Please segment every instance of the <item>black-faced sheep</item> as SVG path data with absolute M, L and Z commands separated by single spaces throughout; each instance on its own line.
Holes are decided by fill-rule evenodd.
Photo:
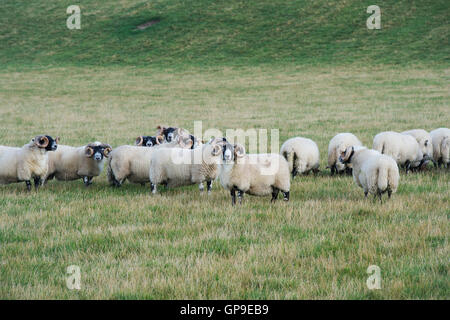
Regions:
M 31 180 L 34 179 L 34 183 L 36 190 L 41 185 L 43 180 L 46 176 L 48 171 L 48 152 L 57 150 L 59 138 L 54 139 L 50 136 L 46 135 L 41 135 L 35 137 L 27 144 L 20 148 L 3 146 L 0 146 L 0 184 L 5 184 L 21 182 L 25 182 L 28 190 L 31 191 Z
M 82 179 L 86 187 L 92 184 L 93 177 L 99 176 L 103 170 L 105 157 L 106 159 L 112 150 L 110 145 L 99 142 L 94 142 L 85 146 L 77 147 L 62 145 L 59 146 L 56 152 L 49 154 L 49 168 L 46 180 L 50 180 L 56 178 L 57 180 L 66 181 Z
M 219 175 L 220 182 L 224 188 L 230 190 L 233 206 L 236 202 L 236 191 L 238 194 L 239 201 L 241 204 L 244 193 L 257 196 L 263 196 L 272 194 L 272 202 L 276 200 L 280 191 L 283 193 L 285 202 L 289 200 L 290 184 L 290 175 L 289 166 L 285 158 L 278 154 L 245 154 L 245 150 L 243 146 L 239 144 L 232 145 L 228 141 L 222 145 L 222 162 Z
M 329 144 L 328 151 L 328 167 L 331 171 L 331 175 L 334 175 L 336 173 L 341 173 L 346 172 L 350 174 L 352 169 L 351 168 L 351 164 L 344 164 L 339 161 L 339 157 L 348 147 L 353 146 L 362 146 L 361 142 L 354 134 L 350 133 L 339 133 L 331 139 Z

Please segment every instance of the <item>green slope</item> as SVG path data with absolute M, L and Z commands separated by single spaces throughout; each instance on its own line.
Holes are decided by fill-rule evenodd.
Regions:
M 188 64 L 203 65 L 233 65 L 267 63 L 325 64 L 370 63 L 402 64 L 409 63 L 449 63 L 450 2 L 446 0 L 394 0 L 377 2 L 382 11 L 382 30 L 367 30 L 366 25 L 367 14 L 365 9 L 375 1 L 347 0 L 334 1 L 314 0 L 305 1 L 267 0 L 250 1 L 228 0 L 211 1 L 205 0 L 187 1 L 173 0 L 61 1 L 37 0 L 31 1 L 1 0 L 0 5 L 0 66 L 55 65 L 106 65 L 117 64 L 167 66 L 175 66 Z M 66 8 L 72 4 L 80 4 L 82 16 L 81 30 L 68 30 L 66 26 Z M 160 22 L 143 31 L 137 30 L 136 25 L 158 18 Z

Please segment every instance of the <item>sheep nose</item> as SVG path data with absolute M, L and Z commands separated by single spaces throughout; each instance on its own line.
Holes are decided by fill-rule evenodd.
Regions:
M 102 156 L 100 154 L 96 153 L 94 157 L 95 160 L 101 160 L 102 158 Z

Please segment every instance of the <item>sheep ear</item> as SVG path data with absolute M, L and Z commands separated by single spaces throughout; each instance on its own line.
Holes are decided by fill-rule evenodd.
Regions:
M 88 158 L 93 156 L 94 152 L 94 150 L 89 146 L 88 145 L 85 149 L 85 154 Z
M 57 144 L 59 144 L 60 138 L 61 137 L 56 137 L 55 142 Z
M 140 137 L 136 138 L 135 145 L 138 146 L 142 146 L 143 142 L 143 138 L 142 136 L 138 136 Z

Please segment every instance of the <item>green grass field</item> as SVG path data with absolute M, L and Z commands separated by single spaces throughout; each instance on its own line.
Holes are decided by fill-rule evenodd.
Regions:
M 160 123 L 193 129 L 193 122 L 201 120 L 204 128 L 280 129 L 280 144 L 289 137 L 302 136 L 316 140 L 321 153 L 320 174 L 296 177 L 291 183 L 291 202 L 270 204 L 270 199 L 246 196 L 243 205 L 232 208 L 229 194 L 215 181 L 211 196 L 199 194 L 196 186 L 165 190 L 151 197 L 149 188 L 127 183 L 118 189 L 109 187 L 104 173 L 87 189 L 82 182 L 50 182 L 38 192 L 26 193 L 24 184 L 0 186 L 0 299 L 442 299 L 449 299 L 450 171 L 431 168 L 421 173 L 401 174 L 398 193 L 382 204 L 365 197 L 349 176 L 331 177 L 325 167 L 329 140 L 338 132 L 353 132 L 369 147 L 375 134 L 381 131 L 449 127 L 449 6 L 447 1 L 382 1 L 382 30 L 365 29 L 366 9 L 373 2 L 344 0 L 335 5 L 324 1 L 259 1 L 251 4 L 244 1 L 151 1 L 127 0 L 112 2 L 81 1 L 82 30 L 70 31 L 65 28 L 65 8 L 72 3 L 40 0 L 26 5 L 16 1 L 3 0 L 0 9 L 0 57 L 0 145 L 22 146 L 40 132 L 61 137 L 61 144 L 80 145 L 97 140 L 116 146 L 133 143 L 137 135 L 152 134 Z M 81 291 L 66 288 L 66 267 L 77 264 L 81 269 Z M 381 268 L 382 290 L 369 290 L 366 285 L 368 265 L 377 265 Z M 138 24 L 158 17 L 161 22 L 143 31 L 134 30 Z

